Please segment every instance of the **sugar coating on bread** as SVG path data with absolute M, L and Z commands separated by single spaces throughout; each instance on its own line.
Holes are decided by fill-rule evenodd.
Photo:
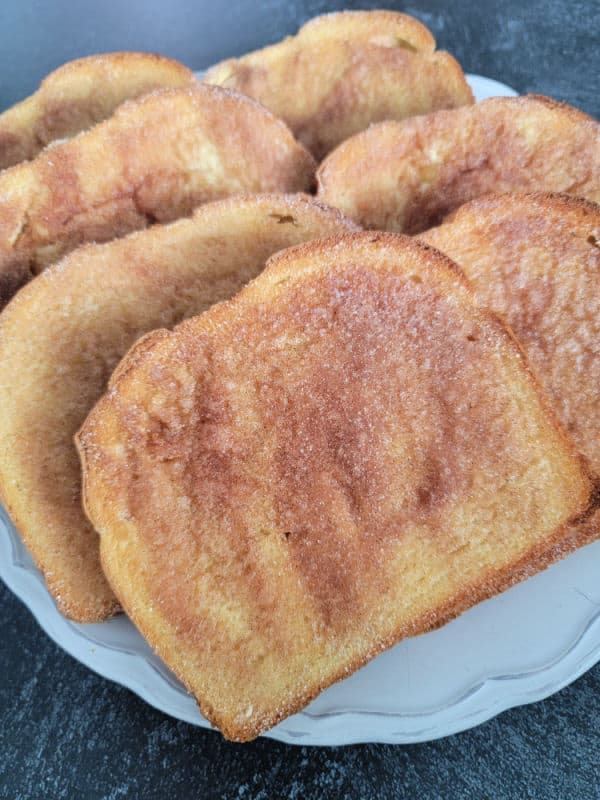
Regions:
M 600 124 L 579 110 L 537 94 L 514 98 L 492 98 L 468 107 L 440 111 L 398 122 L 384 122 L 356 135 L 338 147 L 323 163 L 318 172 L 319 195 L 325 202 L 338 207 L 364 227 L 416 234 L 440 223 L 445 216 L 462 204 L 490 192 L 529 191 L 563 192 L 600 202 Z
M 231 296 L 263 268 L 270 254 L 296 243 L 342 231 L 356 230 L 356 226 L 338 212 L 302 195 L 267 195 L 233 198 L 204 205 L 189 219 L 151 228 L 110 243 L 84 246 L 41 274 L 19 292 L 0 317 L 0 494 L 63 613 L 79 621 L 99 621 L 113 614 L 119 605 L 101 570 L 97 535 L 83 514 L 80 497 L 81 471 L 72 437 L 104 390 L 113 368 L 137 338 L 153 328 L 171 326 Z
M 313 18 L 301 27 L 295 37 L 288 37 L 285 41 L 289 42 L 292 38 L 304 41 L 318 41 L 340 39 L 344 40 L 353 39 L 374 42 L 389 46 L 404 46 L 421 52 L 433 52 L 435 48 L 435 40 L 430 30 L 416 18 L 406 14 L 388 10 L 356 10 L 327 13 Z M 273 52 L 273 45 L 257 52 Z
M 447 254 L 459 265 L 472 283 L 477 300 L 505 319 L 522 345 L 531 364 L 557 412 L 600 485 L 600 206 L 572 196 L 551 194 L 510 194 L 479 199 L 459 208 L 445 224 L 424 233 L 420 238 Z M 591 539 L 600 536 L 600 512 L 585 524 Z
M 199 204 L 233 195 L 266 192 L 298 192 L 311 188 L 315 165 L 309 153 L 295 140 L 286 125 L 253 100 L 232 91 L 198 83 L 190 88 L 160 90 L 122 104 L 111 118 L 69 140 L 46 149 L 37 158 L 0 173 L 0 307 L 20 285 L 78 245 L 89 241 L 104 242 L 158 222 L 168 222 L 191 213 Z
M 473 102 L 473 97 L 459 63 L 446 52 L 435 52 L 435 42 L 430 32 L 418 20 L 403 14 L 386 11 L 337 12 L 313 19 L 294 36 L 270 46 L 235 59 L 226 60 L 209 70 L 203 79 L 209 83 L 233 88 L 257 99 L 287 123 L 297 138 L 320 160 L 342 141 L 372 124 L 387 119 L 400 119 L 442 108 L 451 108 Z
M 182 64 L 167 57 L 150 53 L 132 52 L 117 52 L 90 56 L 68 62 L 48 75 L 32 95 L 0 114 L 0 169 L 4 169 L 21 161 L 33 158 L 46 146 L 56 140 L 70 137 L 109 117 L 121 103 L 160 88 L 175 88 L 191 84 L 195 79 L 194 73 Z
M 103 567 L 123 606 L 157 652 L 197 697 L 202 711 L 229 739 L 249 740 L 307 704 L 317 694 L 405 636 L 434 627 L 555 559 L 566 523 L 587 510 L 592 487 L 579 456 L 542 397 L 513 338 L 495 317 L 478 308 L 456 267 L 440 253 L 410 239 L 388 234 L 353 234 L 288 249 L 272 259 L 265 272 L 232 299 L 169 331 L 152 333 L 125 361 L 78 434 L 85 509 L 100 535 Z

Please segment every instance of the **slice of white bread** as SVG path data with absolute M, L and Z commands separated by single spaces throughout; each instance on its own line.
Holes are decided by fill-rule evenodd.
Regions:
M 517 337 L 546 392 L 600 485 L 600 205 L 566 195 L 545 194 L 506 194 L 481 198 L 460 208 L 444 225 L 426 232 L 420 238 L 446 253 L 460 266 L 473 285 L 477 300 L 505 319 Z M 600 510 L 584 524 L 591 540 L 600 536 Z M 582 530 L 575 534 L 581 539 Z
M 400 119 L 442 108 L 451 108 L 473 102 L 473 97 L 460 65 L 447 52 L 435 52 L 435 42 L 429 30 L 414 18 L 400 13 L 376 10 L 333 13 L 315 18 L 302 27 L 297 34 L 278 43 L 235 59 L 226 60 L 209 70 L 204 79 L 209 83 L 230 87 L 257 99 L 287 123 L 295 135 L 319 160 L 346 138 L 383 119 Z
M 337 211 L 326 208 L 305 196 L 266 195 L 226 199 L 200 207 L 191 218 L 152 228 L 109 243 L 81 247 L 26 285 L 0 315 L 0 494 L 63 613 L 78 621 L 99 621 L 111 615 L 119 606 L 103 575 L 100 564 L 97 536 L 82 512 L 80 497 L 81 474 L 73 436 L 104 389 L 114 366 L 138 337 L 156 327 L 170 326 L 234 294 L 263 268 L 269 256 L 281 249 L 313 238 L 357 229 Z
M 569 522 L 588 511 L 592 487 L 581 458 L 547 405 L 514 339 L 496 318 L 478 307 L 453 263 L 437 251 L 404 236 L 368 233 L 342 236 L 289 249 L 272 258 L 265 272 L 232 299 L 168 331 L 153 332 L 123 360 L 107 391 L 91 413 L 76 438 L 83 466 L 83 504 L 100 537 L 103 568 L 124 608 L 161 657 L 197 697 L 203 713 L 230 739 L 249 740 L 304 706 L 321 691 L 402 638 L 436 627 L 483 599 L 534 573 L 555 557 Z
M 46 146 L 56 140 L 70 137 L 109 117 L 119 105 L 128 99 L 135 98 L 156 89 L 182 87 L 195 81 L 194 73 L 182 64 L 169 58 L 151 53 L 129 52 L 116 52 L 91 56 L 68 62 L 48 75 L 32 95 L 0 114 L 0 169 L 4 169 L 21 161 L 33 158 Z
M 319 196 L 325 202 L 338 207 L 364 227 L 416 234 L 440 223 L 447 214 L 466 202 L 490 192 L 529 191 L 565 192 L 600 202 L 600 124 L 579 110 L 536 94 L 513 98 L 492 98 L 469 107 L 437 112 L 403 121 L 381 123 L 346 141 L 324 161 L 318 172 Z
M 296 192 L 311 188 L 315 165 L 309 153 L 295 140 L 286 125 L 253 100 L 235 92 L 199 83 L 190 88 L 160 90 L 121 105 L 111 118 L 69 140 L 46 149 L 31 162 L 24 162 L 0 173 L 0 308 L 19 286 L 67 252 L 88 241 L 104 242 L 158 222 L 168 222 L 191 213 L 201 203 L 237 194 L 265 192 Z

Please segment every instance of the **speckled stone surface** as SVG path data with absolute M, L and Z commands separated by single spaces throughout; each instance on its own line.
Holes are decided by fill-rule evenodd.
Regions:
M 546 701 L 510 711 L 472 731 L 429 744 L 406 746 L 365 745 L 340 748 L 295 748 L 263 740 L 245 746 L 226 743 L 218 734 L 189 727 L 156 712 L 128 691 L 94 675 L 55 646 L 39 628 L 25 607 L 0 583 L 1 629 L 0 658 L 0 800 L 81 800 L 231 798 L 266 800 L 273 798 L 418 798 L 422 800 L 525 800 L 600 800 L 600 664 L 572 685 Z M 240 1 L 207 3 L 200 0 L 128 0 L 26 1 L 0 3 L 0 109 L 29 93 L 48 71 L 68 59 L 93 52 L 121 49 L 160 50 L 198 68 L 281 37 L 312 15 L 335 8 L 381 6 L 385 3 Z M 386 3 L 420 17 L 436 34 L 439 44 L 455 54 L 467 70 L 503 80 L 522 92 L 538 91 L 572 103 L 598 117 L 600 113 L 600 0 L 507 0 L 503 2 L 432 0 L 420 3 Z

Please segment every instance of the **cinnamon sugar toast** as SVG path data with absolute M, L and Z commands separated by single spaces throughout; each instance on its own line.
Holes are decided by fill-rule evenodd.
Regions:
M 367 233 L 342 236 L 289 249 L 271 259 L 265 271 L 233 299 L 168 331 L 155 331 L 127 356 L 76 438 L 83 466 L 83 496 L 86 512 L 99 533 L 103 568 L 123 606 L 151 645 L 198 699 L 202 711 L 230 740 L 249 740 L 307 704 L 314 696 L 404 637 L 427 631 L 555 560 L 570 521 L 588 511 L 592 486 L 580 457 L 544 399 L 514 339 L 498 319 L 479 307 L 455 266 L 440 253 L 404 236 Z
M 115 612 L 119 604 L 101 572 L 97 537 L 82 511 L 80 496 L 81 473 L 73 436 L 105 388 L 111 371 L 132 343 L 152 328 L 170 326 L 232 295 L 263 268 L 268 257 L 278 250 L 309 239 L 357 228 L 339 213 L 303 196 L 266 195 L 226 199 L 200 207 L 193 216 L 165 226 L 159 225 L 107 244 L 83 246 L 43 273 L 20 291 L 0 316 L 0 494 L 63 613 L 78 621 L 101 621 Z
M 309 153 L 295 140 L 285 124 L 251 99 L 234 92 L 199 83 L 191 88 L 160 90 L 121 105 L 111 118 L 65 142 L 47 148 L 31 162 L 24 162 L 0 173 L 0 308 L 17 288 L 67 252 L 88 241 L 103 242 L 158 222 L 168 222 L 191 213 L 201 203 L 237 194 L 264 192 L 293 192 L 307 190 L 312 184 L 315 165 Z
M 435 41 L 427 28 L 410 16 L 390 11 L 344 11 L 315 18 L 302 27 L 297 34 L 278 43 L 235 59 L 226 60 L 209 70 L 204 81 L 232 88 L 254 97 L 287 123 L 295 135 L 319 160 L 346 138 L 383 119 L 399 119 L 441 108 L 451 108 L 473 102 L 473 97 L 459 63 L 446 52 L 435 52 Z
M 0 114 L 0 170 L 32 158 L 53 141 L 70 137 L 109 117 L 124 100 L 138 97 L 156 89 L 182 87 L 192 83 L 195 79 L 193 72 L 175 60 L 157 54 L 133 52 L 118 52 L 91 56 L 68 62 L 48 75 L 32 95 Z
M 579 110 L 537 94 L 513 98 L 493 98 L 468 107 L 440 111 L 398 122 L 383 122 L 347 140 L 325 160 L 318 172 L 319 196 L 325 202 L 338 207 L 364 227 L 416 234 L 440 223 L 446 215 L 464 203 L 489 192 L 528 191 L 564 192 L 600 202 L 600 124 Z

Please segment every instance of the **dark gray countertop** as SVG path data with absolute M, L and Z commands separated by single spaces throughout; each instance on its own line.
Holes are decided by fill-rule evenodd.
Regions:
M 193 798 L 364 798 L 475 799 L 600 800 L 600 664 L 571 686 L 546 701 L 507 712 L 475 730 L 429 744 L 406 746 L 365 745 L 340 748 L 294 748 L 264 740 L 247 745 L 229 745 L 216 733 L 199 730 L 159 714 L 128 691 L 94 675 L 57 648 L 38 627 L 28 612 L 1 583 L 2 629 L 0 652 L 0 797 L 4 800 L 93 800 Z M 381 6 L 385 3 L 323 2 L 319 0 L 210 3 L 201 1 L 85 0 L 24 0 L 17 2 L 0 3 L 0 109 L 32 91 L 44 74 L 66 60 L 93 52 L 121 49 L 157 50 L 199 69 L 219 59 L 275 40 L 312 15 L 335 8 Z M 596 117 L 600 116 L 600 2 L 596 0 L 508 0 L 504 2 L 431 0 L 419 3 L 386 3 L 421 18 L 435 33 L 440 44 L 455 54 L 466 70 L 502 80 L 521 92 L 538 91 L 575 104 Z

